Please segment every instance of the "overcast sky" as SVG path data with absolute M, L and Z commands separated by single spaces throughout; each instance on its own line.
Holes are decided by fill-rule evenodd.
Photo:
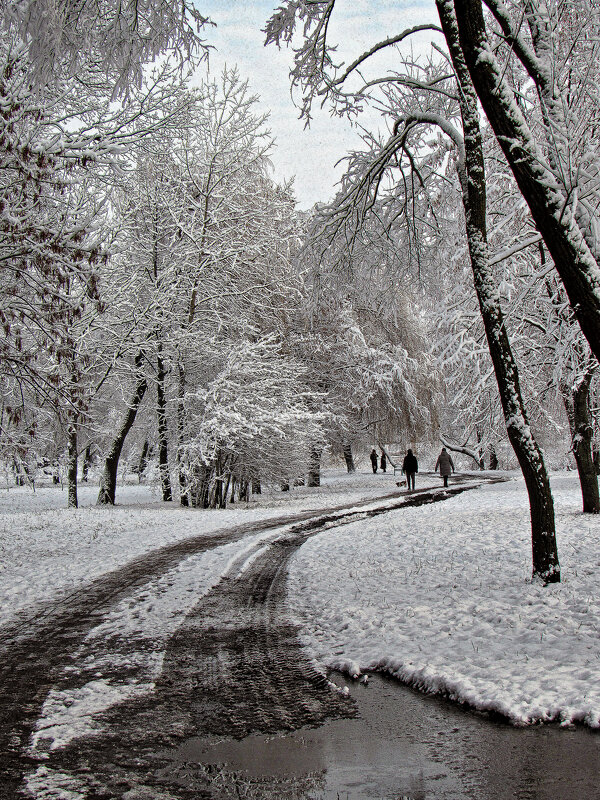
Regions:
M 300 208 L 308 208 L 318 201 L 325 201 L 333 196 L 335 183 L 341 176 L 342 166 L 334 166 L 348 150 L 360 148 L 360 141 L 347 120 L 332 118 L 327 109 L 315 108 L 311 128 L 304 131 L 304 122 L 298 119 L 299 113 L 290 96 L 289 71 L 292 60 L 291 51 L 263 46 L 265 23 L 279 3 L 275 0 L 197 0 L 198 9 L 218 24 L 216 28 L 206 30 L 205 39 L 217 49 L 210 57 L 210 71 L 218 75 L 225 61 L 230 67 L 237 63 L 242 78 L 248 78 L 253 93 L 261 96 L 261 110 L 270 110 L 270 128 L 278 146 L 273 154 L 274 176 L 277 181 L 295 176 L 295 190 Z M 438 21 L 433 0 L 338 0 L 330 32 L 331 41 L 340 43 L 339 57 L 348 63 L 375 43 L 416 24 Z M 419 39 L 423 45 L 432 39 L 430 33 Z M 374 118 L 370 124 L 378 124 Z

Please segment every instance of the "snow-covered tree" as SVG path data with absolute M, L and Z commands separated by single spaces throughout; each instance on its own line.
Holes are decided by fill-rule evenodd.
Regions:
M 481 0 L 455 0 L 461 47 L 480 101 L 564 285 L 570 304 L 593 353 L 600 359 L 600 274 L 596 236 L 597 224 L 596 212 L 598 193 L 596 156 L 565 170 L 565 160 L 576 155 L 565 146 L 572 141 L 572 119 L 581 123 L 578 113 L 590 109 L 587 101 L 578 106 L 590 77 L 593 85 L 594 49 L 588 32 L 597 24 L 597 10 L 594 3 L 580 2 L 576 9 L 589 19 L 589 26 L 563 24 L 562 13 L 570 3 L 554 3 L 554 12 L 543 2 L 516 2 L 507 4 L 494 0 L 488 3 L 501 30 L 501 43 L 510 42 L 506 58 L 497 53 L 485 20 Z M 545 126 L 544 137 L 537 139 L 528 114 L 530 103 L 518 85 L 510 85 L 505 59 L 516 59 L 536 88 Z M 587 51 L 590 69 L 578 74 L 570 69 L 573 51 L 582 40 Z M 560 43 L 560 31 L 577 32 L 579 40 Z M 584 180 L 577 179 L 581 168 Z
M 508 436 L 519 460 L 530 496 L 532 528 L 533 572 L 547 582 L 560 580 L 554 530 L 554 512 L 548 477 L 541 452 L 533 436 L 521 394 L 517 367 L 508 337 L 494 276 L 490 268 L 487 242 L 485 172 L 477 100 L 458 40 L 458 32 L 452 3 L 439 0 L 437 4 L 455 80 L 426 68 L 416 77 L 413 57 L 406 58 L 406 72 L 370 80 L 362 75 L 366 63 L 375 54 L 406 39 L 416 30 L 411 29 L 377 43 L 348 66 L 334 64 L 327 38 L 328 25 L 336 0 L 309 5 L 289 3 L 272 18 L 267 28 L 267 41 L 291 40 L 298 18 L 304 21 L 304 36 L 296 52 L 293 79 L 305 90 L 303 112 L 308 117 L 313 98 L 320 94 L 329 97 L 337 113 L 348 113 L 377 90 L 388 101 L 397 88 L 406 89 L 410 100 L 420 100 L 409 107 L 391 107 L 391 136 L 373 151 L 369 163 L 349 174 L 344 200 L 336 217 L 347 220 L 349 210 L 358 221 L 373 207 L 391 171 L 395 176 L 400 192 L 407 196 L 405 175 L 420 174 L 416 165 L 422 159 L 425 143 L 415 131 L 439 129 L 456 146 L 456 162 L 465 214 L 467 239 L 475 287 L 502 403 Z M 408 180 L 409 191 L 415 182 Z
M 31 75 L 37 88 L 41 90 L 51 81 L 76 76 L 90 64 L 96 64 L 113 87 L 114 92 L 127 95 L 132 84 L 141 85 L 144 65 L 168 52 L 177 53 L 182 64 L 188 66 L 194 54 L 207 52 L 199 33 L 209 20 L 200 13 L 195 3 L 184 0 L 174 3 L 167 0 L 136 0 L 132 3 L 114 0 L 1 0 L 0 17 L 3 29 L 24 43 L 32 66 Z

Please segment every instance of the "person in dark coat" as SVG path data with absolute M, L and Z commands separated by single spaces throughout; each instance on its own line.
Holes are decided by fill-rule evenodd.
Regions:
M 380 459 L 380 464 L 382 472 L 386 473 L 387 464 L 387 460 L 386 456 L 385 451 L 382 450 L 382 453 Z
M 408 450 L 403 462 L 402 471 L 406 475 L 407 485 L 407 490 L 410 491 L 415 489 L 415 476 L 418 471 L 418 462 L 411 449 Z
M 444 487 L 448 487 L 448 478 L 454 471 L 454 465 L 450 456 L 445 447 L 443 447 L 436 463 L 435 470 L 436 472 L 440 468 L 440 475 L 443 479 L 444 483 Z
M 376 473 L 378 468 L 378 458 L 377 453 L 375 449 L 373 449 L 370 454 L 370 458 L 372 465 L 373 473 Z

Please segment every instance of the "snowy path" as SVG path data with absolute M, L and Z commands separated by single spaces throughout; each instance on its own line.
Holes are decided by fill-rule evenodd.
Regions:
M 0 742 L 4 800 L 17 797 L 23 770 L 28 768 L 28 786 L 34 797 L 76 800 L 89 796 L 111 798 L 163 797 L 153 788 L 150 794 L 131 793 L 152 764 L 156 780 L 165 762 L 157 750 L 197 731 L 200 718 L 206 721 L 205 733 L 218 733 L 209 720 L 228 720 L 230 735 L 240 735 L 250 730 L 272 730 L 342 712 L 344 706 L 302 654 L 295 632 L 283 615 L 285 569 L 290 556 L 312 533 L 404 505 L 443 499 L 450 493 L 425 491 L 399 502 L 364 501 L 350 510 L 338 507 L 316 514 L 314 510 L 242 526 L 207 537 L 198 537 L 154 551 L 91 583 L 86 590 L 32 614 L 23 612 L 18 622 L 2 629 L 0 679 L 4 701 L 0 714 Z M 123 626 L 118 604 L 133 599 L 137 614 L 155 620 L 161 593 L 169 594 L 174 589 L 187 596 L 188 614 L 178 632 L 152 638 L 132 637 L 130 625 Z M 213 583 L 225 572 L 222 582 L 195 607 L 198 559 L 210 552 L 221 551 L 218 559 L 209 564 Z M 247 690 L 257 684 L 252 699 L 243 702 Z M 187 790 L 175 795 L 172 785 L 167 796 L 188 797 Z M 131 655 L 132 639 L 139 657 Z M 99 657 L 101 648 L 114 651 Z M 281 540 L 281 527 L 289 526 Z M 275 672 L 266 668 L 265 657 Z

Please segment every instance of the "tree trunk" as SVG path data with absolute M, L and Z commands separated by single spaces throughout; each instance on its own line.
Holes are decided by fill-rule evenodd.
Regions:
M 489 448 L 489 470 L 498 470 L 498 460 L 496 451 L 494 445 L 490 443 Z
M 138 465 L 138 480 L 140 483 L 143 475 L 147 467 L 149 455 L 151 450 L 149 441 L 145 438 L 142 448 Z
M 68 507 L 78 508 L 77 483 L 78 457 L 77 448 L 77 428 L 75 422 L 71 422 L 68 427 L 67 435 L 68 449 L 67 475 L 68 487 Z
M 482 435 L 479 427 L 476 427 L 476 439 L 478 446 L 478 459 L 476 459 L 480 470 L 485 470 L 484 455 L 484 451 L 481 445 L 482 439 Z
M 504 67 L 499 64 L 488 41 L 482 9 L 481 0 L 455 0 L 456 15 L 463 54 L 480 101 L 540 233 L 552 257 L 568 296 L 570 304 L 593 353 L 600 361 L 600 287 L 598 283 L 598 265 L 573 216 L 572 207 L 544 160 L 524 117 L 514 99 L 512 91 L 504 75 Z M 438 7 L 449 0 L 436 0 Z
M 232 477 L 230 471 L 227 475 L 226 482 L 223 491 L 222 502 L 221 500 L 220 508 L 225 509 L 227 504 L 227 499 L 231 482 Z M 232 494 L 233 496 L 233 491 Z
M 262 494 L 262 489 L 260 479 L 252 479 L 252 484 L 251 488 L 252 494 Z
M 191 505 L 195 508 L 208 508 L 210 500 L 210 490 L 213 473 L 213 469 L 205 464 L 201 464 L 193 468 L 193 478 L 190 484 L 189 491 Z
M 315 448 L 311 452 L 310 462 L 308 475 L 307 486 L 312 487 L 316 487 L 320 486 L 320 463 L 322 450 Z
M 215 479 L 213 483 L 209 505 L 213 508 L 221 507 L 223 500 L 223 473 L 222 475 L 223 465 L 221 453 L 218 452 L 215 468 Z
M 343 450 L 344 457 L 346 464 L 348 473 L 355 473 L 356 469 L 353 459 L 352 448 L 350 443 L 345 443 Z
M 136 386 L 128 407 L 120 427 L 114 439 L 108 454 L 105 459 L 104 468 L 101 476 L 100 487 L 97 504 L 110 504 L 114 505 L 115 501 L 118 464 L 122 448 L 126 438 L 135 420 L 137 413 L 147 389 L 147 380 L 142 370 L 144 354 L 140 353 L 135 357 L 136 380 Z
M 185 368 L 181 360 L 178 365 L 177 416 L 177 430 L 178 438 L 177 461 L 177 466 L 180 500 L 180 505 L 184 507 L 189 507 L 189 502 L 188 483 L 183 465 L 185 434 Z
M 168 429 L 166 408 L 165 381 L 166 372 L 164 362 L 162 356 L 162 345 L 159 340 L 157 350 L 157 405 L 158 439 L 159 471 L 161 483 L 162 497 L 162 501 L 167 502 L 172 501 L 172 494 L 168 458 Z
M 530 429 L 521 393 L 518 372 L 504 323 L 499 294 L 490 268 L 487 242 L 485 168 L 482 145 L 477 97 L 459 44 L 458 31 L 452 0 L 436 0 L 442 26 L 450 52 L 457 79 L 464 134 L 464 163 L 459 165 L 466 222 L 467 237 L 475 286 L 500 395 L 509 439 L 519 462 L 528 492 L 531 516 L 533 575 L 541 578 L 546 583 L 560 582 L 560 570 L 556 543 L 554 509 L 549 480 L 542 454 Z
M 89 468 L 91 465 L 92 460 L 91 455 L 91 443 L 88 443 L 84 452 L 81 480 L 82 482 L 87 483 L 88 479 Z
M 589 396 L 590 384 L 593 372 L 589 369 L 584 378 L 573 386 L 570 392 L 566 389 L 563 393 L 564 400 L 570 427 L 573 452 L 577 467 L 582 495 L 584 513 L 600 513 L 600 498 L 597 475 L 592 452 L 593 421 L 589 405 Z

